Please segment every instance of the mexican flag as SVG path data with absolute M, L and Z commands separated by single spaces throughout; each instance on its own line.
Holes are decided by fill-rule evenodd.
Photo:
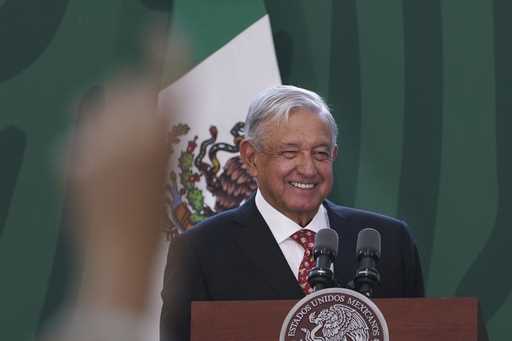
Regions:
M 244 135 L 243 125 L 249 104 L 259 91 L 281 83 L 272 37 L 270 22 L 263 3 L 258 1 L 219 1 L 207 6 L 201 0 L 175 2 L 173 20 L 184 32 L 192 49 L 193 65 L 189 70 L 175 81 L 162 89 L 159 98 L 160 110 L 173 115 L 172 124 L 169 128 L 169 145 L 171 164 L 167 189 L 167 213 L 166 240 L 162 242 L 161 264 L 156 267 L 157 276 L 155 283 L 146 339 L 158 341 L 158 325 L 161 302 L 159 294 L 163 283 L 163 272 L 169 240 L 198 222 L 220 211 L 240 205 L 257 187 L 241 163 L 238 152 L 238 143 Z M 179 112 L 174 112 L 175 108 L 172 104 L 174 98 L 180 98 Z

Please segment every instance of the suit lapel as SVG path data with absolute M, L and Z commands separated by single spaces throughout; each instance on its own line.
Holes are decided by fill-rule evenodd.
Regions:
M 237 238 L 241 251 L 250 261 L 253 265 L 255 271 L 261 274 L 261 285 L 268 285 L 277 295 L 277 297 L 288 298 L 296 298 L 304 296 L 304 295 L 281 250 L 265 221 L 257 209 L 254 196 L 240 208 L 236 220 L 240 227 L 237 231 Z
M 348 282 L 351 281 L 355 270 L 355 242 L 357 237 L 355 235 L 356 232 L 353 228 L 349 217 L 346 213 L 343 207 L 335 205 L 329 201 L 325 201 L 325 206 L 327 209 L 330 227 L 334 229 L 338 234 L 339 238 L 338 253 L 334 264 L 335 272 L 335 276 L 338 282 L 345 288 Z

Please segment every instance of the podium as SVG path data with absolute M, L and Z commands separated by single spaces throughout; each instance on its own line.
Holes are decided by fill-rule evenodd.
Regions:
M 471 298 L 456 298 L 442 299 L 423 298 L 419 299 L 375 299 L 374 302 L 382 312 L 387 322 L 389 331 L 390 341 L 488 341 L 485 325 L 482 323 L 478 300 Z M 277 300 L 273 301 L 228 301 L 192 302 L 191 333 L 191 341 L 213 340 L 218 341 L 277 341 L 285 317 L 297 301 L 291 300 Z

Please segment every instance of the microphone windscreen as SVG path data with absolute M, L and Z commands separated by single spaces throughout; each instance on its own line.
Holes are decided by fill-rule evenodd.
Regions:
M 381 237 L 380 233 L 376 230 L 372 228 L 365 228 L 359 232 L 357 240 L 357 254 L 364 250 L 368 250 L 375 253 L 379 259 L 381 255 Z
M 327 249 L 331 251 L 336 255 L 338 251 L 338 235 L 336 231 L 332 229 L 328 228 L 323 228 L 318 231 L 315 238 L 315 249 Z

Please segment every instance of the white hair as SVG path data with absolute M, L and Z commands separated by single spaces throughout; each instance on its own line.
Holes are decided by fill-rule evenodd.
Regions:
M 259 93 L 250 105 L 245 122 L 244 130 L 246 138 L 252 141 L 257 147 L 261 146 L 262 138 L 262 123 L 287 120 L 293 111 L 299 109 L 306 109 L 326 119 L 331 132 L 332 146 L 336 145 L 338 130 L 337 125 L 327 105 L 319 95 L 311 91 L 298 87 L 287 85 L 279 85 L 267 89 Z

